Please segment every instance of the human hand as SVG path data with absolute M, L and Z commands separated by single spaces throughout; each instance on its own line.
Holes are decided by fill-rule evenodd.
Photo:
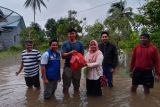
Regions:
M 48 79 L 43 79 L 44 84 L 47 84 L 48 83 Z
M 155 75 L 155 79 L 159 81 L 160 79 L 160 75 L 156 74 L 158 75 Z
M 70 54 L 73 54 L 77 52 L 76 50 L 72 50 L 71 52 L 70 50 Z
M 18 76 L 20 72 L 16 72 L 15 75 Z
M 112 67 L 111 72 L 114 73 L 115 71 L 114 67 L 113 69 Z
M 59 79 L 58 82 L 61 82 L 61 79 Z
M 87 65 L 87 63 L 85 63 L 84 66 L 85 68 Z
M 61 82 L 61 76 L 58 81 L 59 82 Z
M 133 72 L 129 72 L 129 75 L 132 79 L 133 75 Z

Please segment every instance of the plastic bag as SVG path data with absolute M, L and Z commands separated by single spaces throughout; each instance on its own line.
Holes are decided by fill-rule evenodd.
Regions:
M 100 76 L 100 81 L 101 87 L 105 87 L 108 86 L 108 82 L 107 78 L 103 75 L 104 76 Z
M 72 56 L 71 60 L 70 61 L 70 66 L 72 71 L 76 71 L 80 69 L 86 65 L 86 62 L 82 54 L 77 52 L 75 52 Z

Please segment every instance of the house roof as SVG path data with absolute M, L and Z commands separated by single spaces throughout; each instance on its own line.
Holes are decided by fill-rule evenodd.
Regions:
M 0 27 L 2 31 L 2 28 L 12 28 L 17 27 L 20 23 L 22 27 L 25 27 L 25 24 L 22 16 L 21 16 L 16 12 L 14 12 L 14 11 L 1 6 L 0 7 Z
M 4 21 L 0 22 L 0 27 L 16 27 L 21 20 L 21 16 L 8 16 Z

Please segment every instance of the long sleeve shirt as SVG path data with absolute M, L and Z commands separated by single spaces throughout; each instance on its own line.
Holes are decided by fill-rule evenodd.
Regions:
M 113 68 L 117 68 L 116 67 L 118 64 L 118 54 L 116 46 L 108 42 L 109 43 L 104 44 L 104 43 L 99 44 L 99 48 L 101 52 L 102 52 L 104 57 L 103 62 L 103 64 L 102 64 L 104 67 L 109 64 L 110 66 L 111 64 Z
M 144 47 L 143 46 L 139 44 L 139 45 L 136 46 L 133 50 L 130 68 L 130 72 L 131 71 L 135 68 L 138 68 L 144 70 L 150 70 L 148 69 L 153 70 L 151 69 L 155 68 L 156 73 L 160 74 L 160 62 L 158 50 L 153 44 L 149 44 L 148 46 Z
M 87 66 L 88 70 L 87 75 L 87 79 L 92 80 L 98 80 L 100 76 L 104 75 L 103 74 L 102 64 L 103 58 L 103 57 L 102 53 L 98 55 L 95 62 L 91 63 L 87 62 Z M 86 61 L 89 56 L 89 53 L 87 53 L 85 57 Z

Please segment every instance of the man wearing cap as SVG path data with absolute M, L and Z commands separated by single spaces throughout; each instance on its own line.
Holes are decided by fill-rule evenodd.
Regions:
M 157 76 L 159 80 L 160 74 L 160 63 L 158 50 L 154 44 L 150 43 L 150 37 L 148 33 L 144 33 L 140 35 L 140 44 L 137 45 L 133 50 L 131 62 L 130 67 L 130 76 L 132 79 L 132 85 L 131 90 L 132 92 L 136 92 L 138 85 L 143 85 L 145 95 L 150 93 L 150 88 L 153 88 L 154 84 L 153 69 L 157 75 Z
M 68 36 L 69 40 L 66 40 L 62 45 L 61 50 L 62 58 L 65 59 L 64 69 L 63 72 L 62 76 L 63 80 L 63 92 L 64 94 L 68 94 L 69 86 L 70 88 L 71 82 L 72 82 L 74 89 L 74 93 L 78 93 L 79 91 L 80 83 L 81 75 L 81 71 L 80 69 L 76 71 L 72 71 L 70 67 L 70 61 L 72 56 L 74 52 L 78 52 L 82 54 L 84 53 L 84 49 L 82 44 L 81 42 L 77 40 L 77 31 L 74 29 L 72 28 L 68 30 Z

